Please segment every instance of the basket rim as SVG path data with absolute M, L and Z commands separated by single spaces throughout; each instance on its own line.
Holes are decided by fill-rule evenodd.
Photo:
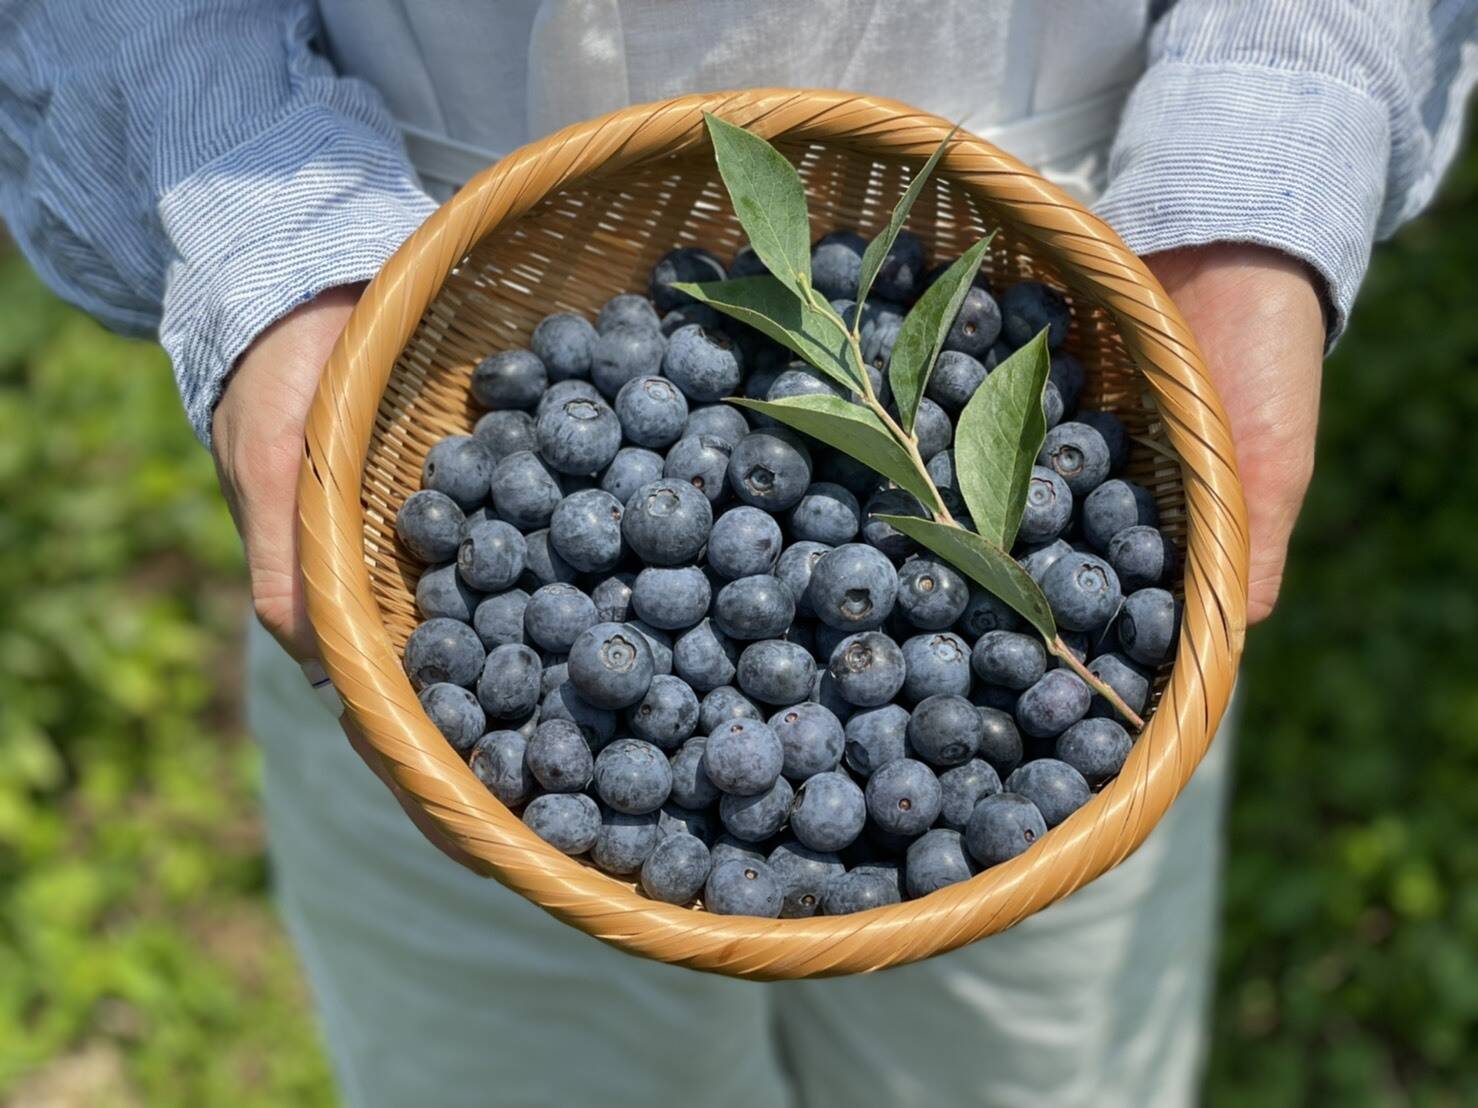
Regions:
M 660 960 L 741 977 L 775 979 L 871 971 L 942 953 L 1012 925 L 1118 864 L 1143 841 L 1202 759 L 1229 699 L 1245 633 L 1248 557 L 1246 514 L 1227 421 L 1189 329 L 1160 285 L 1110 228 L 1056 186 L 984 140 L 961 131 L 935 172 L 980 202 L 1058 271 L 1071 289 L 1107 310 L 1158 405 L 1170 445 L 1180 458 L 1187 517 L 1184 615 L 1169 685 L 1119 776 L 1030 851 L 932 895 L 850 916 L 779 920 L 722 916 L 658 902 L 548 846 L 484 788 L 422 711 L 383 623 L 366 566 L 361 484 L 378 405 L 396 361 L 447 277 L 476 242 L 553 191 L 707 142 L 701 113 L 709 110 L 772 140 L 831 143 L 887 157 L 926 158 L 951 129 L 950 122 L 895 101 L 833 90 L 760 89 L 686 96 L 625 109 L 565 128 L 515 151 L 474 178 L 406 240 L 367 287 L 324 368 L 308 421 L 298 494 L 300 561 L 319 654 L 346 708 L 345 718 L 380 756 L 394 781 L 481 870 L 599 940 Z

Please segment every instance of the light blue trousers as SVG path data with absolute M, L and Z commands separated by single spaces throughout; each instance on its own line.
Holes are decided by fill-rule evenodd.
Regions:
M 297 666 L 254 624 L 249 649 L 249 720 L 264 752 L 264 787 L 271 856 L 282 914 L 307 971 L 345 1101 L 354 1108 L 468 1108 L 493 1105 L 699 1106 L 944 1106 L 1181 1108 L 1196 1103 L 1209 999 L 1229 743 L 1222 736 L 1168 816 L 1133 857 L 1100 880 L 1006 933 L 930 961 L 864 977 L 766 985 L 735 981 L 628 957 L 558 922 L 499 885 L 456 866 L 424 841 L 309 690 Z

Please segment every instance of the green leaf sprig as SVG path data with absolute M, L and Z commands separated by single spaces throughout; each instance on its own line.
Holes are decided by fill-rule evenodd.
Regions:
M 1023 514 L 1032 469 L 1047 431 L 1042 400 L 1050 365 L 1045 331 L 995 367 L 965 406 L 955 431 L 956 472 L 970 527 L 955 518 L 925 467 L 914 426 L 918 408 L 948 331 L 981 265 L 990 237 L 975 243 L 929 287 L 903 320 L 890 357 L 889 382 L 897 404 L 897 419 L 877 398 L 860 351 L 862 306 L 911 209 L 954 136 L 953 129 L 911 182 L 882 232 L 869 243 L 863 255 L 857 303 L 850 326 L 810 283 L 811 234 L 803 184 L 793 165 L 763 138 L 706 113 L 719 171 L 738 219 L 770 275 L 673 286 L 787 347 L 851 396 L 802 395 L 771 401 L 731 398 L 732 402 L 755 410 L 846 453 L 916 497 L 932 518 L 887 515 L 880 518 L 929 549 L 1021 615 L 1042 637 L 1048 649 L 1138 730 L 1144 723 L 1111 688 L 1084 667 L 1059 635 L 1051 609 L 1038 584 L 1009 553 Z

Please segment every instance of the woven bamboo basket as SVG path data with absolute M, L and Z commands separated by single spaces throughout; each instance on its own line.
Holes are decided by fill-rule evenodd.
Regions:
M 1153 490 L 1168 530 L 1185 555 L 1183 627 L 1174 661 L 1157 683 L 1152 717 L 1119 776 L 1024 855 L 926 897 L 851 916 L 785 920 L 721 916 L 659 902 L 542 842 L 484 788 L 424 714 L 401 665 L 401 649 L 416 620 L 412 589 L 421 567 L 398 553 L 393 520 L 403 498 L 418 487 L 423 456 L 444 435 L 468 432 L 476 416 L 467 389 L 471 367 L 491 350 L 525 344 L 539 318 L 558 309 L 592 314 L 616 292 L 644 290 L 649 266 L 674 245 L 695 244 L 731 254 L 744 241 L 717 174 L 701 115 L 706 109 L 766 137 L 795 161 L 806 184 L 816 235 L 842 225 L 875 233 L 917 169 L 949 131 L 948 122 L 895 102 L 833 91 L 759 90 L 692 96 L 631 108 L 566 129 L 515 152 L 471 181 L 404 244 L 369 286 L 326 367 L 309 420 L 300 490 L 300 557 L 322 660 L 344 703 L 350 738 L 465 862 L 602 941 L 655 959 L 746 978 L 783 979 L 872 971 L 945 952 L 1011 926 L 1108 870 L 1134 851 L 1177 796 L 1207 749 L 1229 696 L 1245 630 L 1247 523 L 1226 420 L 1187 327 L 1158 283 L 1109 229 L 1060 190 L 985 141 L 963 134 L 953 143 L 908 223 L 938 258 L 951 258 L 988 229 L 999 229 L 984 267 L 995 281 L 1036 277 L 1068 289 L 1074 314 L 1068 345 L 1089 370 L 1084 405 L 1116 411 L 1135 440 L 1128 475 Z

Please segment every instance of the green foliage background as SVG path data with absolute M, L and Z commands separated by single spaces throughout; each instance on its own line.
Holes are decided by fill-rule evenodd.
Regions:
M 0 1105 L 330 1105 L 335 1101 L 292 957 L 270 913 L 254 793 L 256 757 L 237 720 L 242 566 L 209 462 L 184 425 L 163 356 L 151 346 L 119 340 L 47 295 L 15 255 L 0 256 Z M 1478 470 L 1471 463 L 1478 418 L 1478 156 L 1468 155 L 1435 209 L 1378 252 L 1351 329 L 1329 367 L 1318 474 L 1298 536 L 1280 614 L 1250 637 L 1208 1102 L 1214 1104 L 1462 1105 L 1478 1097 L 1478 560 Z

